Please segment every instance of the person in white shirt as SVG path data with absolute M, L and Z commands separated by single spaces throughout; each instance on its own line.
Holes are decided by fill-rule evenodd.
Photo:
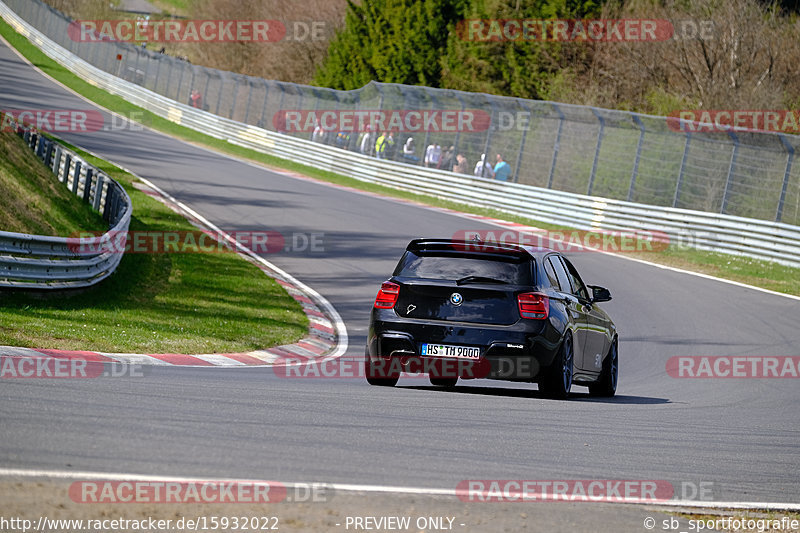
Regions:
M 321 125 L 320 121 L 317 121 L 314 129 L 312 135 L 312 140 L 316 142 L 324 142 L 325 132 Z
M 478 177 L 483 177 L 493 179 L 494 177 L 494 172 L 492 166 L 486 160 L 486 154 L 482 154 L 480 160 L 476 164 L 474 170 L 474 175 Z
M 434 168 L 439 168 L 439 166 L 441 161 L 442 151 L 440 144 L 435 144 L 434 149 L 431 156 L 430 166 Z
M 418 157 L 415 154 L 415 145 L 413 137 L 409 137 L 403 146 L 403 155 L 404 159 L 411 162 L 418 163 L 419 161 Z
M 435 149 L 435 145 L 431 143 L 426 149 L 424 157 L 424 164 L 427 168 L 431 166 L 431 161 L 434 149 Z
M 366 130 L 361 139 L 360 152 L 365 155 L 372 155 L 373 142 L 372 141 L 372 135 L 370 130 L 370 126 L 366 126 Z

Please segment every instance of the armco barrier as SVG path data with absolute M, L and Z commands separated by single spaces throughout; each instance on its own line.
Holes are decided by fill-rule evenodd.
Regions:
M 654 206 L 558 191 L 516 183 L 502 183 L 488 179 L 376 159 L 354 152 L 277 133 L 222 117 L 175 101 L 96 68 L 55 43 L 18 16 L 0 0 L 0 15 L 49 56 L 91 83 L 175 123 L 247 148 L 362 180 L 478 206 L 492 208 L 546 222 L 584 229 L 664 232 L 672 241 L 687 242 L 698 248 L 769 260 L 800 267 L 800 227 L 782 223 L 676 208 Z
M 67 289 L 88 287 L 102 281 L 114 272 L 124 255 L 117 250 L 121 244 L 117 239 L 127 233 L 132 212 L 132 206 L 129 196 L 119 184 L 82 160 L 76 153 L 33 131 L 24 129 L 23 137 L 39 158 L 52 169 L 59 181 L 99 212 L 112 228 L 101 236 L 82 239 L 81 243 L 92 253 L 81 252 L 67 237 L 43 236 L 0 231 L 0 287 L 22 289 Z

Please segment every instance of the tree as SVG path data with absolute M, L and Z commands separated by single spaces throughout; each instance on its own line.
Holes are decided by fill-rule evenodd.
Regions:
M 373 80 L 414 85 L 440 86 L 441 76 L 440 59 L 445 48 L 448 32 L 462 15 L 467 0 L 369 0 L 359 5 L 349 0 L 345 28 L 337 33 L 328 50 L 328 56 L 317 72 L 313 82 L 321 86 L 347 90 L 358 88 Z
M 442 61 L 442 86 L 446 88 L 537 99 L 546 97 L 549 85 L 557 74 L 566 68 L 579 68 L 591 52 L 591 48 L 584 43 L 576 42 L 565 43 L 542 40 L 511 40 L 501 37 L 495 40 L 482 40 L 492 35 L 490 21 L 503 20 L 579 19 L 590 18 L 598 13 L 598 5 L 590 1 L 568 0 L 543 0 L 522 3 L 517 0 L 472 0 L 466 12 L 465 21 L 450 33 Z M 483 21 L 482 29 L 477 31 L 470 30 L 472 21 Z

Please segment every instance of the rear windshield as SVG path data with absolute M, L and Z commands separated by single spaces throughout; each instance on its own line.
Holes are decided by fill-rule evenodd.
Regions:
M 530 261 L 516 257 L 494 255 L 466 256 L 449 253 L 427 253 L 419 255 L 408 250 L 400 261 L 394 272 L 394 276 L 442 280 L 457 280 L 471 276 L 491 278 L 515 285 L 531 285 L 532 278 L 531 265 Z

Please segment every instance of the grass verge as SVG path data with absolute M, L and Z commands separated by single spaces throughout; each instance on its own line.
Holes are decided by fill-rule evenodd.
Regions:
M 133 113 L 142 124 L 180 139 L 270 167 L 294 171 L 329 182 L 440 207 L 445 207 L 464 212 L 498 218 L 548 229 L 566 229 L 560 226 L 542 223 L 534 218 L 521 217 L 495 210 L 479 208 L 430 196 L 416 194 L 358 180 L 275 157 L 229 143 L 176 124 L 128 102 L 88 83 L 52 60 L 12 28 L 4 21 L 0 20 L 0 34 L 33 64 L 52 77 L 92 101 L 108 109 L 127 116 Z M 800 268 L 783 266 L 771 262 L 700 250 L 671 247 L 663 251 L 629 255 L 645 260 L 753 285 L 788 294 L 800 295 Z
M 27 293 L 0 293 L 0 344 L 26 347 L 137 353 L 213 353 L 255 350 L 296 341 L 307 333 L 308 321 L 301 307 L 279 284 L 252 264 L 234 253 L 135 253 L 125 255 L 114 275 L 92 288 L 80 293 L 62 293 L 42 298 L 33 298 Z M 88 162 L 122 184 L 130 196 L 134 207 L 130 228 L 131 232 L 196 232 L 196 228 L 168 207 L 133 187 L 134 177 L 111 164 L 73 147 Z
M 67 236 L 79 231 L 106 230 L 106 225 L 101 216 L 55 179 L 53 174 L 36 156 L 20 137 L 11 131 L 0 131 L 0 188 L 3 192 L 0 196 L 0 230 L 22 233 L 53 236 Z

